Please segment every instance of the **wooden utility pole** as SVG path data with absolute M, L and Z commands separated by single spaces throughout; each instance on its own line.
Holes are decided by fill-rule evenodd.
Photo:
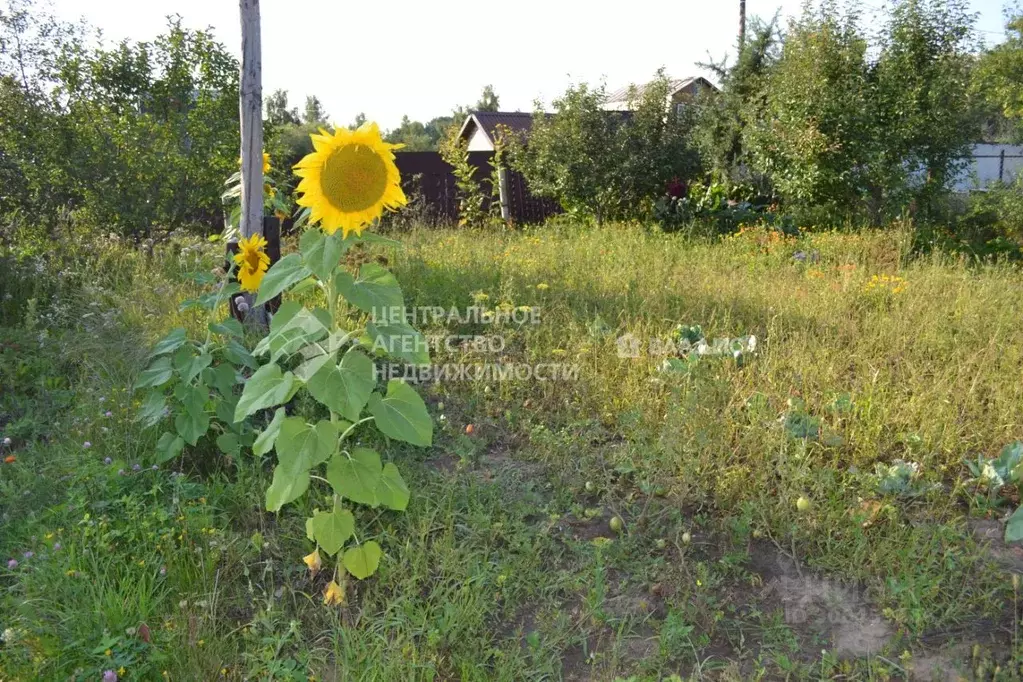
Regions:
M 744 45 L 746 29 L 746 0 L 739 0 L 739 27 L 738 36 L 739 50 L 741 51 Z
M 263 140 L 262 117 L 261 58 L 261 40 L 259 0 L 240 0 L 242 55 L 240 87 L 241 185 L 241 210 L 239 230 L 242 237 L 263 234 Z M 268 316 L 265 306 L 254 307 L 254 295 L 242 292 L 231 299 L 231 314 L 264 329 L 268 327 Z M 229 245 L 229 255 L 233 249 L 237 245 Z
M 243 238 L 255 234 L 262 234 L 263 212 L 263 156 L 261 65 L 261 41 L 259 0 L 240 0 L 242 48 L 242 69 L 240 87 L 241 172 L 242 178 L 240 231 Z

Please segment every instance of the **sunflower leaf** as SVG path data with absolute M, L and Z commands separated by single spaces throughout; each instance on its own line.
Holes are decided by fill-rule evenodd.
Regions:
M 291 398 L 298 386 L 294 376 L 291 372 L 283 373 L 278 365 L 272 363 L 262 367 L 246 382 L 241 396 L 235 410 L 235 422 L 239 422 L 259 410 L 279 405 L 286 402 Z
M 432 445 L 433 424 L 422 398 L 408 385 L 397 379 L 393 379 L 388 382 L 386 396 L 382 397 L 377 393 L 372 394 L 368 403 L 368 411 L 374 416 L 377 427 L 385 436 L 424 447 Z
M 360 268 L 358 278 L 353 278 L 350 273 L 340 270 L 335 278 L 335 286 L 348 301 L 371 316 L 374 321 L 384 321 L 393 319 L 397 315 L 403 320 L 404 298 L 397 280 L 391 272 L 376 263 L 365 263 Z
M 367 578 L 376 572 L 383 552 L 377 542 L 370 540 L 359 546 L 345 551 L 343 558 L 343 563 L 348 572 L 358 579 L 363 579 Z
M 327 281 L 335 270 L 345 249 L 345 245 L 341 242 L 341 235 L 338 231 L 330 235 L 326 235 L 320 230 L 307 230 L 303 235 L 300 241 L 300 251 L 302 255 L 303 262 L 314 275 L 322 281 Z
M 272 299 L 292 285 L 310 276 L 311 272 L 302 262 L 302 256 L 296 252 L 284 257 L 269 268 L 260 285 L 255 305 L 261 305 Z

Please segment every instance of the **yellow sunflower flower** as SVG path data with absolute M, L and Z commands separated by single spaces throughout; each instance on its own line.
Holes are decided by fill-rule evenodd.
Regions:
M 324 604 L 329 606 L 332 605 L 340 605 L 344 603 L 345 599 L 344 593 L 343 591 L 336 581 L 332 581 L 327 586 L 324 593 Z
M 302 558 L 304 562 L 308 567 L 314 577 L 322 567 L 322 562 L 317 548 L 311 553 Z
M 332 234 L 340 227 L 345 237 L 352 231 L 359 235 L 366 226 L 380 217 L 385 209 L 394 210 L 406 204 L 407 200 L 400 186 L 400 176 L 394 161 L 393 150 L 400 147 L 383 141 L 376 123 L 366 123 L 355 130 L 339 128 L 332 134 L 322 129 L 311 137 L 315 151 L 304 158 L 295 166 L 296 174 L 302 179 L 297 188 L 302 195 L 298 200 L 299 205 L 310 208 L 310 223 L 319 223 L 326 233 Z
M 234 260 L 238 267 L 238 277 L 242 290 L 254 293 L 258 290 L 261 281 L 269 266 L 270 260 L 264 250 L 268 242 L 258 233 L 248 238 L 241 239 L 238 244 L 239 252 L 234 256 Z
M 263 175 L 268 174 L 271 169 L 270 158 L 270 154 L 265 152 L 262 154 L 263 158 L 263 166 L 262 171 Z M 243 159 L 239 158 L 239 167 L 241 164 L 242 160 Z

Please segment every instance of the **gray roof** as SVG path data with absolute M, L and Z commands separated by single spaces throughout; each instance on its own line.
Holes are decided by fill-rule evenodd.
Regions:
M 634 89 L 633 99 L 642 99 L 645 89 L 651 85 L 650 83 L 639 85 L 630 85 L 616 90 L 608 94 L 606 101 L 607 103 L 620 102 L 628 102 L 630 99 L 630 90 Z M 706 87 L 714 88 L 713 84 L 701 77 L 692 77 L 684 79 L 669 79 L 669 91 L 672 95 L 686 88 L 695 83 L 699 83 L 701 86 Z

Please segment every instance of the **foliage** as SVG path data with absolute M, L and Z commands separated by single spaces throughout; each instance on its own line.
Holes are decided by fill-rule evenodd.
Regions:
M 170 229 L 191 224 L 220 225 L 220 181 L 235 167 L 237 156 L 237 62 L 209 32 L 183 29 L 179 19 L 171 19 L 166 32 L 151 43 L 125 41 L 113 47 L 89 44 L 80 28 L 52 28 L 53 40 L 34 43 L 31 68 L 10 58 L 3 59 L 0 149 L 3 177 L 22 178 L 13 184 L 21 191 L 4 194 L 0 208 L 5 214 L 30 215 L 49 225 L 71 214 L 91 224 L 101 224 L 133 237 L 150 236 L 155 228 Z M 6 20 L 0 24 L 2 51 L 9 53 L 44 29 L 27 22 Z M 29 3 L 16 2 L 14 16 L 33 7 Z
M 663 194 L 673 179 L 687 179 L 697 171 L 698 161 L 691 139 L 692 113 L 689 107 L 676 108 L 669 98 L 670 82 L 662 70 L 640 93 L 634 89 L 632 112 L 613 112 L 602 109 L 606 96 L 604 87 L 591 88 L 585 84 L 571 87 L 553 102 L 554 115 L 547 117 L 538 104 L 528 142 L 518 142 L 513 151 L 512 163 L 524 176 L 534 194 L 555 198 L 570 212 L 596 217 L 598 223 L 614 218 L 629 218 L 651 213 L 654 200 Z
M 1017 14 L 1006 21 L 1006 39 L 1000 43 L 982 53 L 975 72 L 973 87 L 974 94 L 996 108 L 999 113 L 1011 122 L 1016 127 L 1014 136 L 1017 140 L 1023 133 L 1021 126 L 1023 119 L 1023 14 Z
M 763 85 L 764 104 L 745 128 L 745 139 L 754 169 L 768 177 L 782 197 L 791 202 L 838 207 L 856 206 L 867 183 L 868 168 L 863 163 L 872 154 L 870 103 L 872 94 L 867 80 L 866 41 L 855 27 L 855 15 L 841 16 L 833 3 L 825 2 L 815 15 L 808 8 L 800 18 L 791 20 L 778 61 Z
M 449 143 L 449 138 L 456 132 L 470 112 L 477 111 L 495 112 L 499 110 L 499 98 L 491 85 L 486 85 L 483 90 L 479 100 L 473 105 L 456 107 L 450 115 L 436 117 L 424 123 L 410 119 L 408 115 L 403 116 L 400 126 L 388 132 L 385 138 L 387 142 L 394 144 L 405 144 L 405 151 L 444 151 L 444 147 Z
M 778 59 L 761 82 L 761 94 L 746 105 L 744 143 L 754 170 L 766 176 L 789 205 L 822 209 L 835 215 L 867 219 L 876 225 L 908 208 L 924 209 L 947 190 L 949 182 L 963 166 L 971 143 L 979 137 L 980 127 L 973 100 L 963 95 L 969 91 L 973 48 L 973 18 L 959 0 L 905 0 L 894 6 L 874 46 L 861 28 L 857 12 L 841 10 L 835 2 L 825 2 L 816 12 L 807 8 L 801 17 L 791 21 Z
M 973 55 L 973 16 L 963 0 L 904 0 L 894 6 L 881 38 L 880 54 L 871 69 L 870 77 L 875 93 L 874 105 L 876 109 L 873 135 L 877 149 L 871 162 L 875 167 L 873 183 L 883 198 L 881 208 L 891 214 L 913 199 L 924 206 L 944 192 L 952 178 L 966 166 L 971 146 L 978 138 L 979 124 L 974 103 L 969 96 Z
M 753 16 L 748 28 L 748 37 L 739 48 L 736 62 L 729 66 L 725 60 L 700 65 L 714 72 L 720 86 L 720 92 L 704 92 L 698 103 L 695 135 L 705 166 L 719 176 L 738 182 L 749 172 L 748 154 L 743 144 L 743 131 L 747 120 L 758 121 L 762 115 L 764 81 L 777 61 L 780 40 L 776 16 L 768 23 Z
M 275 449 L 278 461 L 264 504 L 274 513 L 303 496 L 315 481 L 328 483 L 332 492 L 325 512 L 315 511 L 307 521 L 307 537 L 332 557 L 354 536 L 356 544 L 344 552 L 342 563 L 349 573 L 362 580 L 375 572 L 380 559 L 380 546 L 372 540 L 359 541 L 352 512 L 341 505 L 342 501 L 403 511 L 409 501 L 409 490 L 394 463 L 382 463 L 378 452 L 353 440 L 357 431 L 365 439 L 365 427 L 371 422 L 388 438 L 428 447 L 432 442 L 432 422 L 420 397 L 406 384 L 391 378 L 384 393 L 376 393 L 377 376 L 373 357 L 390 357 L 418 365 L 428 362 L 424 339 L 403 321 L 388 318 L 404 308 L 403 295 L 394 276 L 375 263 L 364 263 L 353 274 L 340 261 L 354 245 L 374 238 L 353 233 L 343 239 L 340 231 L 327 235 L 314 227 L 303 233 L 299 251 L 272 265 L 261 285 L 256 306 L 309 280 L 324 293 L 326 307 L 309 308 L 290 300 L 275 314 L 268 334 L 255 349 L 254 355 L 267 358 L 246 383 L 233 414 L 238 423 L 258 412 L 286 404 L 302 389 L 329 411 L 329 418 L 311 423 L 280 408 L 256 441 L 256 455 Z M 351 326 L 358 318 L 350 319 L 339 301 L 344 301 L 371 318 L 360 328 Z M 282 370 L 280 363 L 290 363 L 294 358 L 301 361 L 293 370 Z M 325 466 L 325 478 L 312 474 Z
M 440 153 L 445 162 L 452 168 L 458 199 L 459 227 L 480 227 L 486 223 L 488 216 L 486 208 L 488 198 L 479 181 L 477 169 L 469 160 L 468 142 L 457 138 L 458 129 L 452 126 L 449 130 L 447 139 L 440 146 Z

